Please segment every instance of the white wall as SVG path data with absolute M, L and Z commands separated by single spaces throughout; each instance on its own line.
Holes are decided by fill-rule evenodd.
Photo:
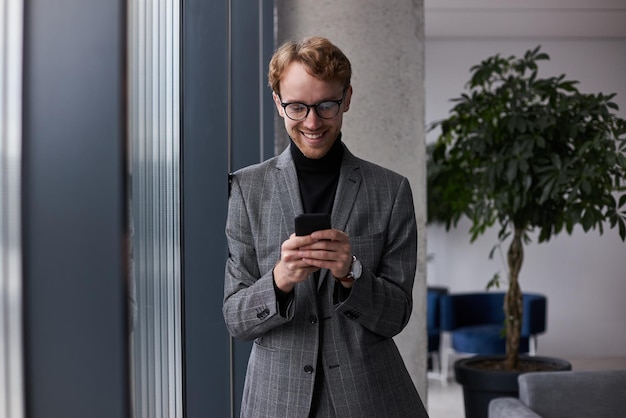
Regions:
M 619 1 L 607 0 L 594 3 L 599 8 L 586 10 L 575 0 L 528 1 L 524 4 L 536 7 L 519 8 L 510 1 L 501 1 L 499 9 L 487 8 L 493 2 L 488 0 L 460 1 L 432 1 L 426 3 L 426 46 L 425 55 L 426 123 L 446 117 L 453 104 L 448 100 L 459 95 L 469 77 L 469 68 L 494 53 L 521 55 L 527 50 L 540 44 L 551 60 L 540 65 L 540 74 L 546 76 L 566 74 L 567 78 L 581 81 L 579 87 L 584 92 L 617 93 L 616 101 L 620 107 L 619 116 L 626 118 L 626 22 L 625 9 L 617 10 Z M 598 232 L 585 233 L 579 229 L 571 236 L 563 234 L 547 243 L 537 245 L 536 239 L 525 250 L 525 258 L 521 273 L 522 290 L 544 293 L 548 298 L 548 331 L 539 340 L 539 354 L 573 358 L 626 355 L 626 302 L 626 244 L 619 239 L 618 230 L 606 230 L 601 237 Z M 501 259 L 488 260 L 488 253 L 497 242 L 496 229 L 469 244 L 469 221 L 463 220 L 455 230 L 447 232 L 442 227 L 430 226 L 427 233 L 428 251 L 435 259 L 428 264 L 428 284 L 445 285 L 453 292 L 482 290 L 491 276 L 498 271 L 507 276 Z M 551 8 L 553 19 L 537 19 L 537 15 L 547 17 L 539 4 Z M 516 30 L 513 37 L 502 22 L 514 22 Z M 433 141 L 437 133 L 429 133 L 426 141 Z M 446 26 L 453 28 L 450 35 L 446 35 Z M 615 19 L 621 20 L 622 26 L 615 26 Z M 476 19 L 463 19 L 472 15 Z M 436 22 L 437 27 L 427 29 Z M 586 22 L 582 29 L 579 22 Z

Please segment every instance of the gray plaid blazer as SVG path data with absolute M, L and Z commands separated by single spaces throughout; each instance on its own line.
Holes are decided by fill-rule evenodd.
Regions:
M 280 257 L 280 245 L 294 232 L 294 216 L 303 212 L 296 171 L 289 149 L 278 156 L 259 164 L 241 169 L 232 175 L 226 232 L 230 254 L 226 263 L 223 313 L 227 327 L 234 337 L 254 341 L 248 364 L 241 409 L 241 417 L 308 417 L 311 406 L 318 356 L 321 351 L 321 365 L 337 417 L 428 417 L 392 337 L 399 333 L 407 324 L 412 308 L 412 291 L 416 266 L 417 235 L 412 193 L 407 179 L 391 171 L 355 157 L 345 148 L 336 195 L 331 216 L 333 228 L 345 231 L 349 236 L 353 251 L 363 264 L 363 273 L 346 298 L 341 296 L 339 286 L 326 269 L 322 270 L 317 285 L 313 279 L 295 285 L 294 296 L 284 317 L 279 313 L 271 271 Z

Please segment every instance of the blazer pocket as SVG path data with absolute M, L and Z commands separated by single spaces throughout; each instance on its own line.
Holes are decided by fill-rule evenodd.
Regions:
M 254 345 L 259 349 L 266 350 L 270 352 L 274 352 L 278 350 L 277 349 L 263 344 L 263 342 L 261 339 L 258 339 L 254 340 Z

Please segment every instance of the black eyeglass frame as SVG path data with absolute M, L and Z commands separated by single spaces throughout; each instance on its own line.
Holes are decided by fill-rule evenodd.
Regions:
M 281 98 L 281 106 L 284 110 L 285 115 L 290 119 L 294 121 L 301 121 L 305 120 L 308 116 L 312 107 L 315 111 L 316 115 L 322 119 L 326 119 L 327 120 L 335 118 L 338 114 L 345 97 L 348 87 L 345 87 L 342 94 L 342 98 L 338 100 L 325 100 L 321 102 L 314 104 L 310 105 L 300 102 L 282 102 Z M 304 106 L 307 108 L 306 114 L 302 118 L 296 119 L 292 118 L 288 113 L 286 107 L 293 104 L 296 104 Z M 333 103 L 337 104 L 337 113 L 330 117 L 325 117 L 319 114 L 318 107 L 326 103 Z

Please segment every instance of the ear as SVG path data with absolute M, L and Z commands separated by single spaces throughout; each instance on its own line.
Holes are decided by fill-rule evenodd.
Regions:
M 272 97 L 273 99 L 279 114 L 283 119 L 285 117 L 283 108 L 281 105 L 281 100 L 279 96 L 274 92 L 272 92 Z
M 344 112 L 346 112 L 349 110 L 351 101 L 351 98 L 353 91 L 352 85 L 349 85 L 347 88 L 344 100 Z

